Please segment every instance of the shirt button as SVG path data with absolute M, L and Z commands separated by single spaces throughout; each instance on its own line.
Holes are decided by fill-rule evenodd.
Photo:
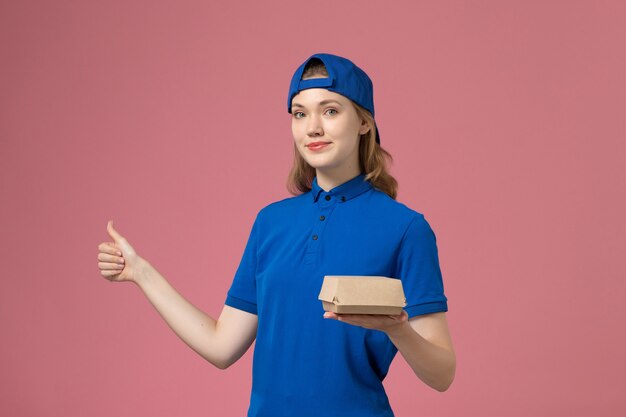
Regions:
M 325 220 L 325 216 L 323 215 L 321 215 L 320 218 L 321 221 Z
M 344 196 L 341 197 L 342 202 L 345 202 L 346 201 L 346 197 Z
M 318 236 L 317 235 L 313 235 L 312 239 L 313 237 L 313 240 L 317 240 Z
M 331 199 L 330 195 L 326 195 L 325 198 L 327 201 Z

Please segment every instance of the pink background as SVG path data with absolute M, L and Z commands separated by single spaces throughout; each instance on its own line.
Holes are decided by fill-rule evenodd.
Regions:
M 292 140 L 286 102 L 289 80 L 296 67 L 313 52 L 331 52 L 349 57 L 372 76 L 382 145 L 395 157 L 392 172 L 400 184 L 398 200 L 425 214 L 436 233 L 449 308 L 448 317 L 458 359 L 456 379 L 449 390 L 439 394 L 422 383 L 398 354 L 384 383 L 396 416 L 613 416 L 625 413 L 626 231 L 626 78 L 626 4 L 622 1 L 391 1 L 242 2 L 62 1 L 4 1 L 0 7 L 0 152 L 2 289 L 0 293 L 0 416 L 244 416 L 250 400 L 252 350 L 225 372 L 210 365 L 177 338 L 135 285 L 105 281 L 97 270 L 97 244 L 109 240 L 105 227 L 108 220 L 190 301 L 216 318 L 221 310 L 256 213 L 263 205 L 289 196 L 284 185 L 292 157 Z

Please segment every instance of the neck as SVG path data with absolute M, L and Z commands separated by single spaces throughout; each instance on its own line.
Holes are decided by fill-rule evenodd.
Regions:
M 317 184 L 325 191 L 329 191 L 337 186 L 342 184 L 358 176 L 361 172 L 358 166 L 350 167 L 350 169 L 344 169 L 341 171 L 337 171 L 316 169 Z

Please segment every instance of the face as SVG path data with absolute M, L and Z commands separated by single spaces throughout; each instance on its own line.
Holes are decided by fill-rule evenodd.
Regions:
M 349 99 L 341 95 L 322 88 L 304 89 L 294 96 L 292 100 L 292 132 L 297 149 L 306 162 L 319 172 L 335 177 L 350 177 L 356 175 L 360 172 L 359 161 L 359 136 L 369 131 L 369 126 L 359 118 L 354 107 Z M 324 142 L 321 147 L 310 146 L 316 142 Z

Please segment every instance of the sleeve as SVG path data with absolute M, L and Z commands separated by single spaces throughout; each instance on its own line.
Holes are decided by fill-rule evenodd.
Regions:
M 418 214 L 410 223 L 402 239 L 397 260 L 396 269 L 401 280 L 407 303 L 405 307 L 409 317 L 431 313 L 448 311 L 447 304 L 439 262 L 435 234 L 422 214 Z
M 257 214 L 253 225 L 239 265 L 230 288 L 227 293 L 225 304 L 230 306 L 253 314 L 257 314 L 256 272 L 257 263 L 258 231 L 259 214 Z

